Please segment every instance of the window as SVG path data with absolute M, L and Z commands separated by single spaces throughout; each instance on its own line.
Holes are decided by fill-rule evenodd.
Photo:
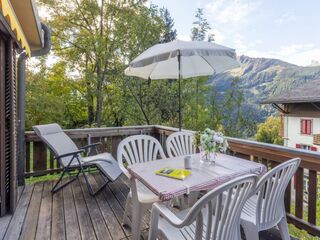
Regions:
M 312 120 L 305 119 L 301 119 L 301 128 L 300 130 L 301 134 L 310 135 L 312 134 Z

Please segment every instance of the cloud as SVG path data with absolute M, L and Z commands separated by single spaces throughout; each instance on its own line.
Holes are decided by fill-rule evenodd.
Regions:
M 285 13 L 282 15 L 277 19 L 275 21 L 276 24 L 281 25 L 285 23 L 291 22 L 295 22 L 297 19 L 294 13 L 290 12 L 286 12 L 288 13 Z
M 249 14 L 253 12 L 260 4 L 261 3 L 259 0 L 255 1 L 243 0 L 215 0 L 217 1 L 213 1 L 205 6 L 205 9 L 209 17 L 210 17 L 217 22 L 220 23 L 226 24 L 227 23 L 232 23 L 242 21 L 247 18 Z
M 286 46 L 284 46 L 280 47 L 278 51 L 267 51 L 251 50 L 247 49 L 243 51 L 238 51 L 239 55 L 244 54 L 251 57 L 257 57 L 274 58 L 283 60 L 288 62 L 291 63 L 302 66 L 308 66 L 317 61 L 320 62 L 320 48 L 316 47 L 312 44 L 308 43 L 304 44 L 293 44 Z
M 185 41 L 191 41 L 191 39 L 190 35 L 184 35 L 178 34 L 177 39 Z
M 214 39 L 216 43 L 221 44 L 222 44 L 225 39 L 225 35 L 220 31 L 216 29 L 215 29 L 210 32 L 208 33 L 211 34 L 211 33 L 214 34 Z

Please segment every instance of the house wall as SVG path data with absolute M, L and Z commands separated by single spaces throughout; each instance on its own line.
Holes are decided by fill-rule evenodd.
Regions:
M 302 144 L 317 147 L 317 151 L 320 151 L 320 146 L 314 145 L 313 144 L 313 135 L 305 135 L 301 134 L 300 123 L 301 119 L 311 119 L 312 121 L 312 133 L 315 134 L 320 134 L 320 118 L 303 117 L 291 116 L 285 116 L 284 119 L 284 132 L 285 146 L 296 148 L 296 144 Z

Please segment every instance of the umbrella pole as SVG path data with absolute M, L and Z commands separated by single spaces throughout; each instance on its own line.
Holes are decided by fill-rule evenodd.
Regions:
M 182 125 L 182 121 L 181 104 L 181 59 L 180 50 L 178 50 L 178 63 L 179 77 L 178 88 L 179 94 L 178 92 L 179 102 L 179 113 L 178 111 L 179 115 L 179 131 L 181 131 Z

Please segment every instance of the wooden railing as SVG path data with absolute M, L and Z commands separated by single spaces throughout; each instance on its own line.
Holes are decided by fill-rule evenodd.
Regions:
M 71 137 L 78 147 L 84 146 L 90 143 L 99 142 L 103 143 L 99 147 L 99 151 L 106 151 L 112 153 L 113 156 L 116 157 L 117 146 L 122 139 L 131 135 L 142 134 L 146 134 L 150 135 L 154 134 L 155 126 L 136 126 L 132 127 L 122 127 L 100 128 L 80 129 L 64 130 Z M 25 149 L 25 177 L 46 175 L 47 174 L 51 174 L 61 170 L 60 166 L 54 159 L 53 153 L 49 149 L 34 132 L 26 132 L 25 137 L 26 144 Z
M 230 149 L 229 153 L 248 160 L 261 162 L 266 165 L 269 169 L 289 159 L 298 157 L 302 159 L 301 164 L 295 176 L 294 181 L 290 183 L 286 191 L 285 200 L 285 205 L 288 221 L 297 227 L 305 230 L 311 234 L 320 237 L 319 219 L 317 223 L 317 219 L 317 203 L 319 200 L 317 196 L 318 192 L 318 174 L 320 171 L 320 153 L 291 148 L 241 139 L 232 138 L 228 138 L 228 141 Z M 131 135 L 140 134 L 146 134 L 151 135 L 157 138 L 165 149 L 165 143 L 168 136 L 174 132 L 178 131 L 178 129 L 164 126 L 153 125 L 151 126 L 138 126 L 130 127 L 108 128 L 84 129 L 66 130 L 66 132 L 76 143 L 79 147 L 94 142 L 102 142 L 100 151 L 110 151 L 115 157 L 118 144 L 124 138 Z M 53 160 L 53 156 L 47 148 L 33 132 L 26 132 L 26 146 L 25 175 L 26 177 L 50 174 L 61 170 L 59 165 Z

